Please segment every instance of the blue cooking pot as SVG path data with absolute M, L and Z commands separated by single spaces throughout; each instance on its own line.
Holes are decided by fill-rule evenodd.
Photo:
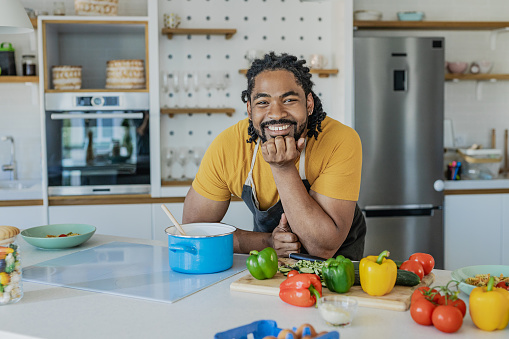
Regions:
M 229 225 L 218 223 L 194 223 L 181 225 L 186 235 L 181 235 L 178 230 L 174 226 L 166 228 L 165 232 L 168 234 L 169 260 L 169 265 L 172 270 L 183 273 L 201 274 L 221 272 L 232 267 L 233 263 L 233 232 L 237 229 Z

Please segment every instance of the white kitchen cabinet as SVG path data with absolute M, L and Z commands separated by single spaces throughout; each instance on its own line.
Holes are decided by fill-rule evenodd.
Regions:
M 508 235 L 506 234 L 504 243 L 503 230 L 509 228 L 509 210 L 509 194 L 472 194 L 470 195 L 446 195 L 444 204 L 445 208 L 444 240 L 445 246 L 445 269 L 454 270 L 464 266 L 507 263 L 508 251 L 502 244 L 507 243 Z
M 244 230 L 253 230 L 253 219 L 252 214 L 243 201 L 232 201 L 226 214 L 222 221 L 222 222 Z M 153 239 L 156 240 L 166 241 L 167 237 L 164 229 L 173 225 L 171 221 L 161 208 L 161 204 L 152 204 L 153 225 L 152 226 Z M 182 222 L 183 209 L 184 203 L 167 203 L 165 205 L 179 222 Z
M 509 194 L 504 194 L 503 197 L 502 209 L 503 217 L 502 234 L 501 238 L 502 256 L 501 264 L 505 265 L 509 265 Z
M 8 207 L 0 207 L 0 225 L 5 225 L 14 226 L 23 229 L 46 224 L 45 219 L 45 206 L 10 206 Z
M 96 233 L 103 234 L 148 239 L 152 239 L 152 215 L 151 204 L 120 204 L 116 205 L 105 205 L 49 206 L 49 224 L 70 223 L 80 223 L 94 225 L 97 229 Z

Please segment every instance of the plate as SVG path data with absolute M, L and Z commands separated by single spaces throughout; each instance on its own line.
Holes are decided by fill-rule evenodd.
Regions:
M 451 274 L 453 280 L 459 281 L 459 289 L 466 294 L 470 295 L 471 291 L 477 286 L 470 285 L 465 283 L 465 279 L 469 277 L 473 277 L 478 274 L 489 274 L 498 276 L 503 273 L 504 277 L 509 276 L 509 266 L 505 265 L 478 265 L 476 266 L 471 266 L 465 267 L 455 270 Z
M 74 247 L 82 244 L 91 238 L 96 231 L 96 227 L 86 224 L 52 224 L 50 225 L 39 226 L 23 230 L 21 233 L 23 239 L 30 244 L 36 247 L 46 249 L 62 249 Z M 80 234 L 75 236 L 62 237 L 48 238 L 47 235 L 55 235 L 66 234 L 70 232 Z

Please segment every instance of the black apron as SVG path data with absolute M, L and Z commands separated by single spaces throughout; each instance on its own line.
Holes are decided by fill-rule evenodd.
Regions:
M 252 178 L 252 174 L 259 146 L 259 139 L 254 150 L 249 173 L 244 185 L 241 198 L 253 214 L 254 224 L 253 231 L 271 233 L 279 224 L 281 216 L 284 211 L 280 200 L 275 204 L 265 211 L 260 211 L 256 193 L 256 189 Z M 352 260 L 360 260 L 363 256 L 366 228 L 365 219 L 357 203 L 351 228 L 344 242 L 334 256 L 342 255 Z M 305 174 L 305 157 L 306 143 L 301 153 L 299 161 L 299 174 L 308 192 L 311 188 Z M 307 253 L 305 248 L 301 246 L 301 253 Z

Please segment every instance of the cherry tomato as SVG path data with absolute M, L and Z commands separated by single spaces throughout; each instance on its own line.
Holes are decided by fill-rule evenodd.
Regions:
M 503 288 L 507 290 L 509 290 L 509 282 L 505 281 L 506 282 L 502 281 L 500 282 L 496 285 L 496 287 Z
M 433 311 L 432 318 L 432 322 L 435 327 L 439 330 L 446 333 L 452 333 L 458 331 L 461 326 L 462 326 L 463 320 L 462 312 L 457 308 L 451 305 L 440 305 Z
M 411 305 L 410 309 L 410 313 L 413 320 L 418 324 L 428 326 L 433 324 L 432 320 L 432 316 L 437 306 L 431 302 L 425 299 L 418 299 Z
M 424 275 L 426 275 L 430 273 L 434 267 L 435 263 L 435 261 L 433 257 L 429 254 L 425 253 L 415 253 L 410 256 L 409 260 L 416 261 L 420 262 L 423 267 L 424 271 Z
M 421 280 L 423 279 L 424 275 L 424 270 L 422 265 L 420 262 L 411 260 L 407 260 L 401 264 L 400 269 L 412 272 L 418 275 Z

